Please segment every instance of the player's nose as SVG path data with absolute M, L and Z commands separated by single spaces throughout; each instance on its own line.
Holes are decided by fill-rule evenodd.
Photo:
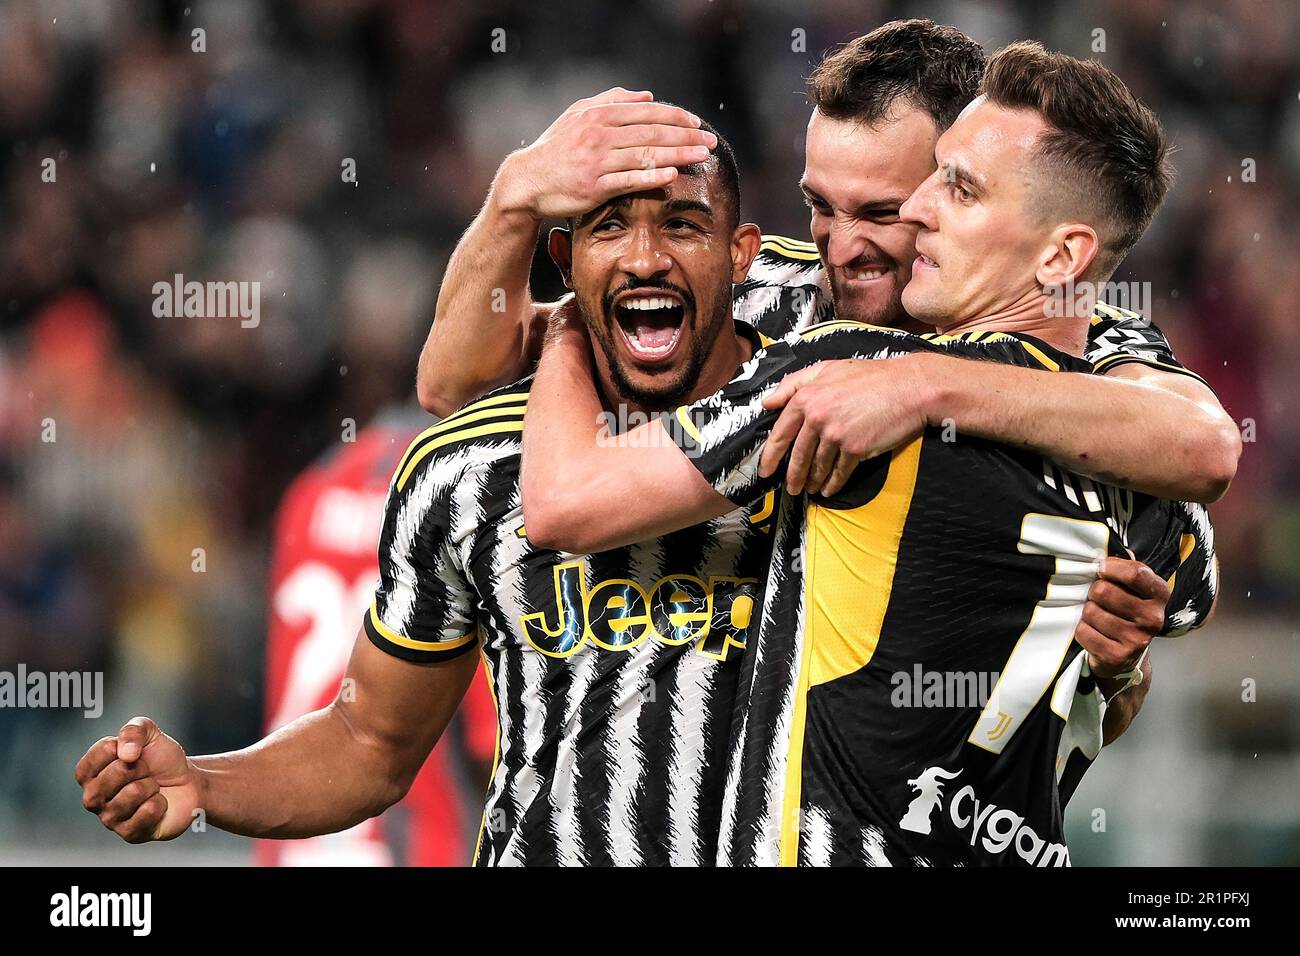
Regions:
M 869 241 L 861 235 L 854 220 L 844 219 L 837 219 L 830 228 L 827 246 L 827 258 L 830 265 L 836 268 L 846 266 L 860 258 L 869 245 Z
M 939 180 L 940 173 L 937 169 L 930 177 L 923 181 L 900 207 L 899 216 L 902 221 L 911 223 L 927 229 L 935 229 L 934 199 L 936 186 Z
M 661 275 L 671 270 L 672 261 L 651 230 L 637 230 L 619 260 L 619 267 L 623 272 L 639 278 L 646 279 Z

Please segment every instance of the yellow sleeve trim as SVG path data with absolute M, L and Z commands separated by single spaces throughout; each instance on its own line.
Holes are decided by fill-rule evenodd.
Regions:
M 380 620 L 373 600 L 370 609 L 370 621 L 376 632 L 386 640 L 396 645 L 413 650 L 436 653 L 451 651 L 462 647 L 476 640 L 478 636 L 477 629 L 455 640 L 430 642 L 413 640 L 397 633 L 388 627 Z

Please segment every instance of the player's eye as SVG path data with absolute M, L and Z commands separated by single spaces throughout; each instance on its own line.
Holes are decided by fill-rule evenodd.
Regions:
M 831 215 L 831 210 L 828 204 L 822 201 L 805 195 L 804 199 L 805 205 L 820 215 Z
M 957 182 L 953 182 L 949 184 L 954 196 L 962 203 L 966 204 L 974 201 L 975 197 L 968 189 Z
M 621 227 L 621 223 L 615 218 L 611 217 L 602 221 L 592 228 L 592 234 L 609 233 Z
M 676 218 L 666 222 L 666 228 L 677 231 L 696 230 L 700 228 L 697 224 L 688 220 L 680 218 Z

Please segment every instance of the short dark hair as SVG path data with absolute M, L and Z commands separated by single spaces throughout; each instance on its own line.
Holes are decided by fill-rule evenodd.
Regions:
M 714 164 L 719 188 L 729 203 L 731 213 L 730 224 L 733 228 L 740 222 L 740 180 L 736 158 L 732 147 L 727 139 L 707 120 L 701 119 L 701 129 L 712 134 L 717 138 L 717 142 L 708 159 L 700 163 L 681 168 L 680 172 L 690 175 L 703 174 L 710 163 Z
M 827 117 L 872 125 L 887 117 L 898 102 L 926 111 L 942 134 L 977 93 L 986 60 L 981 45 L 957 29 L 925 19 L 893 20 L 844 45 L 821 60 L 808 79 L 809 96 L 818 110 Z
M 1141 103 L 1117 75 L 1095 60 L 1085 60 L 1047 50 L 1038 42 L 1020 41 L 998 51 L 989 62 L 981 91 L 990 103 L 1009 109 L 1028 109 L 1037 112 L 1051 128 L 1040 137 L 1035 152 L 1053 174 L 1050 195 L 1041 197 L 1054 205 L 1081 199 L 1096 218 L 1103 247 L 1091 272 L 1109 275 L 1148 228 L 1174 177 L 1165 133 L 1156 115 Z M 1061 174 L 1078 183 L 1077 189 L 1061 182 Z
M 740 222 L 740 180 L 736 158 L 732 146 L 720 132 L 706 120 L 701 119 L 701 129 L 714 135 L 718 141 L 707 160 L 679 168 L 679 172 L 689 175 L 707 175 L 711 165 L 714 170 L 721 193 L 729 204 L 729 223 L 733 228 Z M 581 217 L 572 217 L 566 222 L 570 231 L 575 230 Z M 664 102 L 664 105 L 676 105 Z

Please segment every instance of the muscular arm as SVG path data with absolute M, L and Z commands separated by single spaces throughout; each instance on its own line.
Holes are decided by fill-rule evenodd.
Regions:
M 543 330 L 551 305 L 533 303 L 529 286 L 529 273 L 541 222 L 524 210 L 507 206 L 496 182 L 485 203 L 457 245 L 449 261 L 439 293 L 434 320 L 420 356 L 417 377 L 417 394 L 422 407 L 443 418 L 474 397 L 522 377 L 536 358 L 537 330 Z M 509 158 L 501 169 L 504 174 L 510 162 Z
M 117 734 L 95 743 L 77 766 L 76 777 L 83 787 L 83 805 L 130 843 L 176 837 L 192 824 L 196 810 L 202 810 L 207 823 L 244 836 L 298 838 L 343 830 L 379 813 L 402 798 L 455 711 L 476 671 L 477 655 L 465 654 L 445 663 L 418 666 L 383 653 L 362 633 L 357 639 L 340 696 L 327 707 L 301 717 L 248 748 L 224 754 L 187 758 L 180 746 L 147 718 L 135 718 Z
M 294 838 L 345 829 L 381 812 L 403 797 L 461 701 L 479 662 L 475 654 L 464 654 L 446 663 L 422 665 L 405 662 L 378 650 L 363 633 L 358 636 L 343 685 L 349 689 L 327 707 L 292 722 L 251 747 L 231 753 L 193 758 L 201 777 L 208 821 L 217 827 L 247 836 Z
M 424 409 L 442 417 L 490 389 L 519 379 L 532 365 L 553 304 L 532 302 L 528 276 L 542 221 L 580 215 L 623 193 L 665 186 L 677 176 L 677 167 L 704 160 L 717 139 L 700 128 L 699 118 L 682 109 L 652 102 L 652 94 L 616 88 L 574 103 L 532 145 L 509 155 L 499 168 L 483 207 L 459 242 L 448 263 L 437 302 L 434 320 L 419 360 L 416 389 Z
M 981 365 L 945 356 L 922 356 L 937 367 L 928 378 L 937 391 L 927 415 L 933 425 L 949 417 L 961 431 L 1040 452 L 1077 471 L 1107 482 L 1163 498 L 1207 503 L 1222 497 L 1235 474 L 1242 441 L 1236 426 L 1208 387 L 1188 376 L 1136 364 L 1121 365 L 1104 376 L 1079 374 L 1057 375 L 990 363 Z
M 521 481 L 525 527 L 530 541 L 541 547 L 553 547 L 574 553 L 591 553 L 649 539 L 734 510 L 736 506 L 711 487 L 656 419 L 622 436 L 609 436 L 599 423 L 603 410 L 594 385 L 589 340 L 579 321 L 571 319 L 554 335 L 543 354 L 529 400 L 524 437 L 524 454 Z
M 1133 364 L 1119 366 L 1107 375 L 1063 374 L 927 353 L 885 362 L 848 360 L 824 363 L 788 376 L 764 404 L 769 408 L 785 407 L 762 453 L 762 473 L 770 475 L 787 451 L 793 449 L 787 471 L 787 490 L 835 493 L 860 462 L 913 439 L 925 425 L 954 426 L 958 431 L 1038 452 L 1099 480 L 1168 499 L 1207 502 L 1221 497 L 1235 473 L 1242 444 L 1236 426 L 1207 387 L 1190 377 Z

